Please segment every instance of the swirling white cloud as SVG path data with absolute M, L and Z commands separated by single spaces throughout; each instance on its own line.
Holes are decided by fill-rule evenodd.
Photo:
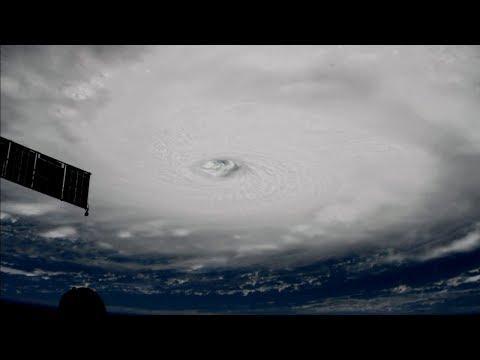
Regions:
M 16 215 L 37 215 L 51 228 L 59 227 L 81 237 L 83 227 L 93 231 L 95 241 L 129 253 L 153 253 L 189 257 L 177 266 L 197 266 L 282 262 L 280 255 L 295 251 L 302 253 L 295 260 L 309 261 L 340 252 L 367 247 L 406 247 L 426 241 L 423 235 L 440 223 L 471 219 L 478 222 L 480 138 L 480 51 L 479 47 L 367 46 L 170 46 L 148 47 L 2 47 L 2 135 L 92 172 L 90 200 L 91 216 L 85 219 L 78 210 L 2 181 L 2 200 L 9 204 L 1 210 Z

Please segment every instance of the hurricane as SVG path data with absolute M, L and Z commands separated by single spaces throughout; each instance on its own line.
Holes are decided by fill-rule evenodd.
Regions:
M 91 171 L 90 218 L 79 220 L 73 210 L 64 205 L 51 210 L 80 233 L 87 231 L 91 240 L 127 254 L 161 254 L 177 258 L 166 266 L 181 267 L 224 266 L 309 261 L 363 247 L 408 247 L 413 243 L 409 234 L 427 233 L 441 222 L 462 218 L 475 218 L 475 189 L 479 175 L 475 165 L 479 151 L 479 77 L 480 61 L 478 47 L 368 46 L 160 46 L 117 48 L 113 51 L 63 47 L 47 47 L 24 53 L 10 49 L 2 65 L 2 96 L 11 98 L 2 109 L 2 133 L 25 143 Z M 14 214 L 18 203 L 4 209 Z M 21 195 L 30 203 L 34 195 Z

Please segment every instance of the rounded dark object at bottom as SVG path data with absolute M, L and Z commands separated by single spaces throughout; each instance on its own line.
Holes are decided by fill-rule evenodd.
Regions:
M 61 318 L 71 320 L 76 320 L 80 321 L 102 319 L 106 317 L 106 308 L 101 298 L 98 293 L 91 289 L 86 287 L 82 287 L 78 288 L 74 287 L 66 292 L 62 297 L 59 304 L 59 313 Z

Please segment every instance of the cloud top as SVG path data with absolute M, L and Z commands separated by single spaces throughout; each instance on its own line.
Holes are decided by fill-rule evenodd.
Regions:
M 43 202 L 42 197 L 27 194 L 2 180 L 2 211 L 17 216 L 35 216 L 47 230 L 42 233 L 45 238 L 82 237 L 87 228 L 92 239 L 133 254 L 160 254 L 181 258 L 171 266 L 203 267 L 286 261 L 312 260 L 342 252 L 374 246 L 402 248 L 428 243 L 436 226 L 464 221 L 479 222 L 480 147 L 480 49 L 474 46 L 423 47 L 419 46 L 260 46 L 201 46 L 120 47 L 28 46 L 24 47 L 2 47 L 2 135 L 92 172 L 90 202 L 93 215 L 86 220 L 67 206 Z M 207 164 L 210 159 L 227 159 L 238 166 L 232 176 L 206 176 L 194 170 L 196 164 Z M 439 244 L 424 260 L 474 248 L 478 243 L 478 232 L 452 243 Z

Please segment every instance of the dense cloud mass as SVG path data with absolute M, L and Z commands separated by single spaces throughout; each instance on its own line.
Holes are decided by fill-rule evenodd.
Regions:
M 274 267 L 303 264 L 353 251 L 389 249 L 382 261 L 392 262 L 410 259 L 419 262 L 480 247 L 480 193 L 480 46 L 166 46 L 153 47 L 5 46 L 1 50 L 1 135 L 91 172 L 90 217 L 84 218 L 80 210 L 2 180 L 2 219 L 33 218 L 38 222 L 38 235 L 48 241 L 86 239 L 99 247 L 132 257 L 148 254 L 168 257 L 175 260 L 141 266 L 197 269 L 205 267 L 263 265 Z M 442 229 L 465 225 L 468 231 L 455 237 L 442 236 Z M 109 260 L 104 266 L 134 266 Z

